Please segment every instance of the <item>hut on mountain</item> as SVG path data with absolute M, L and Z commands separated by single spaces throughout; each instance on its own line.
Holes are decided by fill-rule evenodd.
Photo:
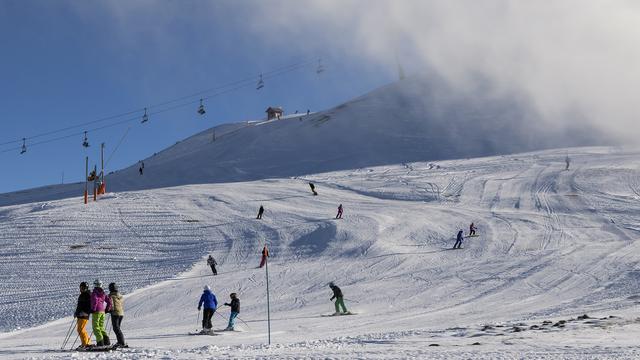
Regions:
M 280 119 L 280 118 L 283 114 L 283 109 L 280 107 L 268 107 L 266 111 L 267 115 L 267 120 L 276 119 Z

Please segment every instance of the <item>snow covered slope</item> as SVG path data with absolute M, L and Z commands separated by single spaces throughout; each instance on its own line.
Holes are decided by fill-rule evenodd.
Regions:
M 123 330 L 132 348 L 110 356 L 131 359 L 153 358 L 176 359 L 212 357 L 219 358 L 519 358 L 523 356 L 578 358 L 636 358 L 640 325 L 637 314 L 640 249 L 640 168 L 639 153 L 609 148 L 580 148 L 461 160 L 408 163 L 310 175 L 306 177 L 220 184 L 190 185 L 146 191 L 116 192 L 87 207 L 72 199 L 0 208 L 0 277 L 0 326 L 4 330 L 43 324 L 36 328 L 0 334 L 0 355 L 4 358 L 66 358 L 70 354 L 47 352 L 59 346 L 69 325 L 79 281 L 99 278 L 120 283 L 127 296 Z M 203 284 L 209 284 L 223 301 L 231 291 L 239 293 L 242 302 L 241 331 L 213 337 L 191 337 L 184 335 L 197 327 L 197 301 Z M 257 269 L 261 247 L 267 241 L 271 250 L 270 275 L 273 342 L 278 345 L 266 347 L 266 310 L 264 269 Z M 336 281 L 344 291 L 347 305 L 357 316 L 321 317 L 333 311 L 327 282 Z M 481 236 L 467 239 L 462 250 L 450 250 L 456 230 L 474 221 Z M 211 277 L 203 259 L 209 251 L 218 259 L 220 276 Z M 338 203 L 345 205 L 344 220 L 333 220 Z M 261 204 L 267 208 L 263 221 L 255 220 L 255 213 Z M 564 158 L 568 150 L 573 161 L 571 170 L 564 171 Z M 319 195 L 311 196 L 306 181 L 315 181 Z M 216 314 L 214 328 L 224 328 L 224 319 Z M 597 319 L 575 319 L 584 312 Z
M 478 157 L 552 148 L 604 144 L 602 132 L 596 132 L 597 139 L 590 129 L 557 129 L 543 123 L 524 100 L 493 94 L 491 87 L 483 83 L 465 95 L 436 77 L 414 77 L 388 85 L 332 109 L 308 115 L 288 116 L 278 121 L 227 124 L 195 135 L 144 160 L 145 172 L 143 176 L 138 175 L 138 163 L 110 175 L 107 180 L 109 189 L 114 191 L 137 190 L 191 184 L 218 183 L 288 177 L 323 172 L 402 163 L 406 162 Z M 43 188 L 39 193 L 21 192 L 0 195 L 0 205 L 65 198 L 83 193 L 83 183 Z

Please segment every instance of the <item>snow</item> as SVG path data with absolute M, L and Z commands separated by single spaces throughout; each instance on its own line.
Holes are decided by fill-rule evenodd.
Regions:
M 267 358 L 378 359 L 386 358 L 483 359 L 549 358 L 584 359 L 631 359 L 640 357 L 637 342 L 640 326 L 637 315 L 639 270 L 640 152 L 606 147 L 584 147 L 455 160 L 406 162 L 260 180 L 185 185 L 113 192 L 85 206 L 80 197 L 23 203 L 29 199 L 40 199 L 42 189 L 22 193 L 23 201 L 0 208 L 0 330 L 0 356 L 4 359 L 116 358 L 121 359 Z M 126 296 L 123 331 L 131 348 L 109 353 L 73 353 L 57 351 L 71 322 L 79 283 L 98 277 L 105 283 L 116 281 Z M 237 292 L 243 304 L 237 331 L 212 337 L 185 335 L 198 327 L 197 302 L 204 284 L 210 285 L 220 300 L 229 301 L 228 293 Z M 269 268 L 271 295 L 272 345 L 267 345 L 265 272 L 257 268 L 263 243 L 267 242 L 271 253 Z M 328 282 L 335 281 L 344 291 L 346 305 L 356 316 L 322 317 L 333 312 Z M 467 229 L 472 220 L 478 226 L 480 237 L 465 239 L 462 250 L 451 250 L 457 228 Z M 161 153 L 144 169 L 172 167 L 182 157 Z M 225 328 L 229 309 L 223 306 L 214 317 L 214 329 Z M 218 277 L 211 276 L 205 261 L 210 252 L 218 260 Z M 344 219 L 333 219 L 339 203 L 344 205 Z M 260 204 L 266 208 L 263 220 L 254 219 Z M 313 197 L 306 182 L 313 181 L 319 194 Z M 566 153 L 572 158 L 570 171 L 564 171 Z M 282 120 L 261 127 L 266 128 L 291 120 Z M 585 312 L 592 318 L 578 320 Z
M 545 124 L 525 101 L 516 97 L 497 94 L 485 84 L 478 85 L 479 89 L 462 94 L 435 76 L 430 78 L 414 77 L 387 85 L 329 110 L 308 114 L 290 114 L 278 120 L 227 124 L 201 132 L 143 160 L 145 165 L 143 177 L 138 174 L 139 163 L 113 173 L 107 168 L 107 186 L 110 191 L 120 192 L 194 184 L 222 183 L 284 178 L 335 171 L 422 161 L 468 158 L 562 147 L 607 144 L 604 134 L 586 127 L 557 129 L 553 124 Z M 67 198 L 84 192 L 84 183 L 42 187 L 39 192 L 28 191 L 0 194 L 0 206 Z M 93 164 L 98 159 L 90 159 Z

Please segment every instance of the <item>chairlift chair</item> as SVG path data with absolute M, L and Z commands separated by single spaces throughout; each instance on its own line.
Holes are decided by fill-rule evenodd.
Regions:
M 203 99 L 200 99 L 200 103 L 199 107 L 197 111 L 198 114 L 203 115 L 206 113 L 206 112 L 203 105 Z
M 82 142 L 83 147 L 88 148 L 90 146 L 88 142 L 87 133 L 87 131 L 84 131 L 84 139 L 83 144 Z
M 147 108 L 144 108 L 144 115 L 143 115 L 141 123 L 144 123 L 148 121 L 149 119 L 149 117 L 147 113 Z
M 325 71 L 325 70 L 321 62 L 321 59 L 318 59 L 318 66 L 316 70 L 316 73 L 319 74 Z
M 264 87 L 264 80 L 263 82 L 262 74 L 260 74 L 258 83 L 257 84 L 256 90 L 259 90 Z
M 23 138 L 23 142 L 22 147 L 20 154 L 22 154 L 26 153 L 27 149 L 26 144 L 26 138 Z

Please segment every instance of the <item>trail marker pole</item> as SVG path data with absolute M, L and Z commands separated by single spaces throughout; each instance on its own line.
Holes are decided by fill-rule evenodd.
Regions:
M 268 326 L 268 343 L 270 346 L 271 342 L 271 334 L 270 313 L 270 304 L 269 285 L 268 264 L 268 256 L 266 257 L 265 266 L 266 279 L 267 299 L 267 306 Z
M 106 193 L 106 186 L 104 176 L 105 178 L 104 165 L 104 150 L 105 144 L 104 141 L 101 145 L 101 182 L 99 190 L 99 192 L 101 195 Z
M 84 204 L 87 204 L 88 202 L 88 157 L 89 156 L 85 157 L 85 181 L 84 200 Z

